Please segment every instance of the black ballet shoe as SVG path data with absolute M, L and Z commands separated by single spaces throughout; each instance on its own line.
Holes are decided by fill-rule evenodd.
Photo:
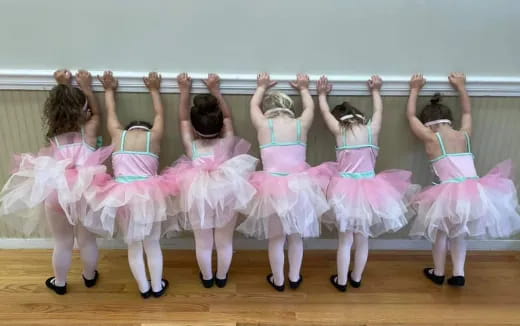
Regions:
M 359 288 L 361 285 L 361 280 L 358 282 L 353 280 L 352 275 L 351 276 L 352 272 L 353 271 L 349 271 L 348 276 L 348 281 L 350 285 L 354 288 Z
M 453 276 L 447 280 L 447 283 L 452 286 L 459 287 L 463 287 L 465 284 L 465 277 L 463 276 Z
M 140 294 L 143 299 L 147 299 L 152 296 L 153 292 L 152 287 L 150 281 L 148 281 L 149 283 L 149 290 L 148 290 L 145 292 L 140 292 Z
M 425 268 L 423 271 L 424 275 L 434 283 L 438 285 L 442 285 L 444 282 L 445 276 L 438 276 L 434 274 L 434 269 L 432 268 Z
M 95 275 L 93 279 L 86 279 L 84 275 L 82 275 L 82 277 L 84 281 L 84 285 L 88 288 L 90 288 L 96 285 L 97 281 L 98 281 L 99 275 L 98 271 L 96 269 L 95 274 Z
M 57 294 L 59 295 L 63 295 L 67 293 L 67 284 L 66 284 L 63 286 L 56 286 L 55 283 L 55 276 L 48 278 L 45 283 L 48 288 L 52 290 Z
M 223 279 L 219 279 L 219 278 L 215 276 L 215 282 L 217 286 L 217 287 L 222 288 L 224 288 L 226 286 L 228 278 L 228 274 L 225 275 L 227 276 Z
M 347 290 L 347 284 L 341 285 L 337 283 L 338 276 L 336 275 L 331 275 L 330 277 L 330 281 L 333 286 L 339 291 L 342 292 L 346 292 Z
M 301 274 L 298 281 L 294 282 L 290 280 L 289 279 L 289 284 L 291 289 L 295 290 L 299 287 L 303 280 L 303 278 Z
M 268 275 L 267 274 L 266 280 L 267 278 L 267 281 L 276 291 L 283 292 L 285 288 L 285 284 L 283 284 L 279 286 L 274 283 L 274 278 L 272 273 Z
M 157 292 L 154 292 L 152 289 L 153 295 L 153 296 L 157 298 L 163 296 L 166 292 L 169 286 L 169 284 L 168 280 L 162 279 L 163 286 L 161 290 Z
M 202 273 L 200 271 L 199 276 L 203 286 L 206 288 L 210 288 L 213 287 L 214 282 L 214 278 L 212 278 L 209 280 L 205 280 L 203 277 Z

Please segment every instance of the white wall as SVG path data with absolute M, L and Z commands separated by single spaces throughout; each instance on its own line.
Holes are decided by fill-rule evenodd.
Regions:
M 379 74 L 405 76 L 417 71 L 436 76 L 444 76 L 451 70 L 460 70 L 474 76 L 520 77 L 520 18 L 520 0 L 437 0 L 433 1 L 421 0 L 267 0 L 257 1 L 235 0 L 179 0 L 175 1 L 155 0 L 0 0 L 0 69 L 49 70 L 57 67 L 84 68 L 93 70 L 142 71 L 157 70 L 165 72 L 215 72 L 233 74 L 255 73 L 264 70 L 277 74 L 292 74 L 298 71 L 304 71 L 312 74 L 353 75 Z

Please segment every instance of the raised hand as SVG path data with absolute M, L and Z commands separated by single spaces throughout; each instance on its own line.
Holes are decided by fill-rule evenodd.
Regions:
M 426 80 L 423 76 L 422 74 L 413 74 L 410 81 L 410 89 L 413 90 L 421 90 L 424 86 L 426 82 Z
M 367 84 L 370 90 L 372 91 L 377 90 L 375 91 L 380 91 L 383 83 L 383 81 L 380 76 L 376 75 L 374 75 L 368 80 Z
M 263 88 L 268 89 L 276 85 L 277 83 L 276 81 L 272 81 L 270 78 L 270 77 L 269 73 L 263 72 L 257 75 L 257 86 L 258 88 L 262 87 Z
M 317 82 L 317 89 L 318 95 L 326 95 L 330 93 L 332 89 L 332 85 L 333 84 L 329 83 L 328 79 L 324 74 Z
M 218 93 L 220 90 L 220 77 L 216 74 L 208 74 L 208 78 L 205 80 L 203 79 L 202 81 L 206 86 L 210 92 L 211 93 Z
M 91 73 L 85 70 L 79 70 L 76 74 L 75 76 L 76 80 L 77 81 L 80 88 L 80 89 L 84 90 L 89 89 L 91 88 L 92 80 L 92 78 Z
M 307 74 L 303 74 L 299 73 L 301 74 L 297 74 L 297 78 L 295 82 L 290 82 L 290 85 L 294 88 L 300 91 L 305 90 L 303 89 L 308 89 L 309 85 L 309 77 Z
M 112 71 L 104 71 L 103 76 L 97 76 L 97 78 L 100 82 L 106 91 L 107 90 L 116 90 L 118 86 L 118 81 L 113 75 Z
M 190 92 L 192 85 L 192 80 L 190 76 L 186 73 L 181 73 L 177 76 L 177 80 L 178 86 L 181 92 Z M 208 79 L 209 81 L 209 77 L 208 75 Z
M 458 91 L 462 91 L 465 89 L 466 77 L 464 73 L 458 72 L 452 72 L 448 77 L 448 79 L 453 88 L 454 88 Z
M 69 70 L 65 69 L 59 69 L 61 70 L 56 70 L 54 73 L 54 77 L 57 83 L 61 85 L 69 85 L 71 84 L 72 76 L 71 72 Z
M 162 79 L 161 75 L 155 72 L 150 72 L 148 76 L 149 77 L 143 77 L 143 81 L 146 87 L 151 91 L 156 90 L 160 90 L 161 83 Z

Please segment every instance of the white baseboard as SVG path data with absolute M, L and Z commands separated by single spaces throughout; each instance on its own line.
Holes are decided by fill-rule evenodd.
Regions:
M 373 250 L 431 250 L 431 245 L 428 241 L 424 240 L 394 239 L 370 239 L 370 248 Z M 468 240 L 468 249 L 482 251 L 520 250 L 520 240 Z M 49 249 L 53 247 L 53 239 L 29 239 L 5 238 L 0 240 L 0 249 Z M 337 239 L 309 239 L 304 242 L 305 249 L 312 250 L 335 250 L 337 247 Z M 194 242 L 192 238 L 182 238 L 178 239 L 165 239 L 161 241 L 162 248 L 179 250 L 186 249 L 190 250 L 194 248 Z M 248 239 L 235 239 L 235 250 L 263 250 L 267 248 L 267 242 L 258 240 Z M 99 248 L 108 249 L 125 249 L 126 245 L 123 241 L 111 239 L 98 239 Z
M 53 71 L 45 70 L 0 70 L 0 90 L 49 90 L 54 86 Z M 520 96 L 520 77 L 490 77 L 468 76 L 467 88 L 471 96 L 504 96 L 513 97 Z M 368 95 L 366 82 L 369 76 L 355 76 L 329 75 L 329 79 L 334 85 L 332 95 Z M 221 74 L 221 89 L 224 94 L 253 94 L 256 87 L 256 74 Z M 113 72 L 119 78 L 119 92 L 147 92 L 141 78 L 147 74 L 144 72 Z M 382 91 L 383 95 L 408 95 L 409 89 L 408 83 L 411 76 L 383 76 L 384 83 Z M 428 81 L 421 94 L 430 95 L 437 91 L 447 95 L 454 95 L 453 89 L 449 84 L 446 76 L 426 76 Z M 161 91 L 165 93 L 179 93 L 175 77 L 178 73 L 162 73 L 163 79 Z M 275 88 L 290 93 L 294 93 L 288 82 L 295 79 L 294 75 L 272 75 L 272 79 L 279 82 Z M 198 73 L 192 74 L 193 82 L 193 93 L 204 93 L 208 90 L 200 80 L 208 75 Z M 100 83 L 94 78 L 94 90 L 102 91 Z M 320 77 L 317 75 L 310 75 L 311 80 L 315 81 Z M 95 76 L 103 72 L 93 70 L 91 75 Z

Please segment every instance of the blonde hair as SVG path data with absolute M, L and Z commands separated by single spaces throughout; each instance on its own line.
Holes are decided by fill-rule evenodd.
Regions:
M 292 111 L 294 114 L 294 102 L 289 96 L 284 93 L 280 92 L 271 92 L 265 96 L 262 103 L 263 111 L 266 112 L 273 109 L 284 109 Z M 283 110 L 278 110 L 270 114 L 269 118 L 272 118 L 281 114 L 284 114 Z

